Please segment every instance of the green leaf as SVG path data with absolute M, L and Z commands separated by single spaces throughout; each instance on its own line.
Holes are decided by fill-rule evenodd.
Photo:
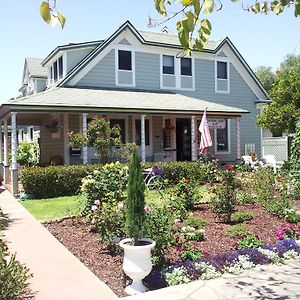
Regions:
M 155 5 L 156 9 L 160 15 L 161 14 L 162 16 L 166 16 L 167 14 L 166 8 L 165 5 L 165 0 L 155 0 Z
M 192 3 L 193 1 L 194 11 L 196 16 L 198 16 L 200 14 L 201 8 L 200 4 L 200 0 L 193 0 Z
M 204 0 L 203 7 L 202 6 L 203 12 L 203 13 L 207 15 L 213 12 L 214 8 L 214 0 Z
M 283 12 L 283 8 L 284 9 L 282 5 L 279 3 L 275 3 L 278 1 L 274 1 L 273 6 L 271 6 L 271 10 L 277 15 L 278 15 Z
M 66 17 L 60 13 L 58 11 L 57 13 L 57 17 L 61 25 L 61 26 L 63 30 L 66 21 Z
M 192 0 L 181 0 L 182 5 L 184 6 L 188 6 L 192 4 Z
M 300 16 L 300 0 L 296 0 L 295 3 L 295 12 L 294 13 L 295 17 L 296 17 Z
M 48 24 L 50 23 L 51 19 L 51 12 L 50 7 L 48 2 L 44 1 L 43 1 L 40 7 L 40 14 L 44 21 Z

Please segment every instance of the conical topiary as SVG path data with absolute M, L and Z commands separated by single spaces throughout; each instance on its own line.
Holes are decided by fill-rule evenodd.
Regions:
M 132 156 L 132 160 L 129 169 L 128 188 L 128 192 L 127 199 L 125 205 L 125 214 L 126 218 L 125 227 L 126 233 L 128 237 L 133 239 L 136 246 L 138 240 L 142 238 L 145 231 L 145 210 L 144 212 L 145 198 L 144 194 L 145 188 L 143 173 L 142 175 L 140 161 L 138 156 L 137 149 L 134 149 Z

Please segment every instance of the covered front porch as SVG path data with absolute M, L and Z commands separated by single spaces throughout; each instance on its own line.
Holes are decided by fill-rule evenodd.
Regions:
M 240 116 L 248 111 L 240 109 L 217 104 L 172 93 L 155 93 L 134 91 L 97 90 L 66 88 L 61 88 L 56 90 L 47 92 L 2 105 L 0 112 L 1 134 L 4 141 L 0 148 L 0 154 L 4 172 L 3 176 L 5 184 L 11 181 L 13 194 L 18 193 L 18 173 L 17 152 L 18 148 L 17 127 L 22 126 L 33 126 L 40 129 L 40 164 L 49 164 L 53 157 L 60 158 L 63 165 L 93 163 L 97 161 L 94 149 L 85 147 L 81 149 L 72 149 L 69 144 L 69 131 L 86 133 L 89 120 L 95 117 L 103 117 L 110 121 L 111 125 L 119 124 L 121 128 L 121 135 L 123 143 L 136 143 L 139 149 L 141 161 L 197 161 L 199 150 L 199 136 L 198 127 L 204 111 L 206 109 L 211 129 L 211 133 L 214 145 L 209 152 L 225 161 L 234 161 L 241 158 L 240 131 Z M 11 153 L 11 163 L 9 159 L 9 149 Z M 75 101 L 80 97 L 81 101 Z

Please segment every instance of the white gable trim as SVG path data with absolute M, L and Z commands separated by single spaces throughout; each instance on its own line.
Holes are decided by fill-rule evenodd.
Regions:
M 241 62 L 242 57 L 239 57 L 240 55 L 231 49 L 231 48 L 228 44 L 228 42 L 225 42 L 216 54 L 216 60 L 221 60 L 221 57 L 218 56 L 219 53 L 224 52 L 224 53 L 227 57 L 228 61 L 230 61 L 235 68 L 246 83 L 256 96 L 259 99 L 266 99 L 263 88 L 259 86 L 259 83 L 255 81 L 253 77 L 249 73 L 253 71 L 252 70 L 248 69 L 246 65 Z

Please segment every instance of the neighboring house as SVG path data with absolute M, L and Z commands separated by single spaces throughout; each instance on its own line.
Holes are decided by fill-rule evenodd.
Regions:
M 209 42 L 202 52 L 194 51 L 191 57 L 184 56 L 177 36 L 165 33 L 138 31 L 128 20 L 115 32 L 105 40 L 59 46 L 52 51 L 40 64 L 47 72 L 47 90 L 29 96 L 3 104 L 0 109 L 0 119 L 4 121 L 4 125 L 11 124 L 13 129 L 20 125 L 40 126 L 41 163 L 47 163 L 53 155 L 61 155 L 65 164 L 76 163 L 87 163 L 94 160 L 93 152 L 85 148 L 79 153 L 70 151 L 68 131 L 81 131 L 85 134 L 88 121 L 95 116 L 102 116 L 110 120 L 112 125 L 118 123 L 122 130 L 122 141 L 127 142 L 135 142 L 139 147 L 142 160 L 163 161 L 188 160 L 196 160 L 199 152 L 198 126 L 206 107 L 214 143 L 209 152 L 224 161 L 236 161 L 248 149 L 255 150 L 260 157 L 261 147 L 261 130 L 256 127 L 255 117 L 259 112 L 258 103 L 268 101 L 268 96 L 253 72 L 228 38 L 217 42 Z M 12 133 L 13 173 L 12 179 L 16 178 L 16 164 L 14 155 L 16 148 L 14 129 Z M 6 151 L 4 162 L 7 173 L 8 167 Z

